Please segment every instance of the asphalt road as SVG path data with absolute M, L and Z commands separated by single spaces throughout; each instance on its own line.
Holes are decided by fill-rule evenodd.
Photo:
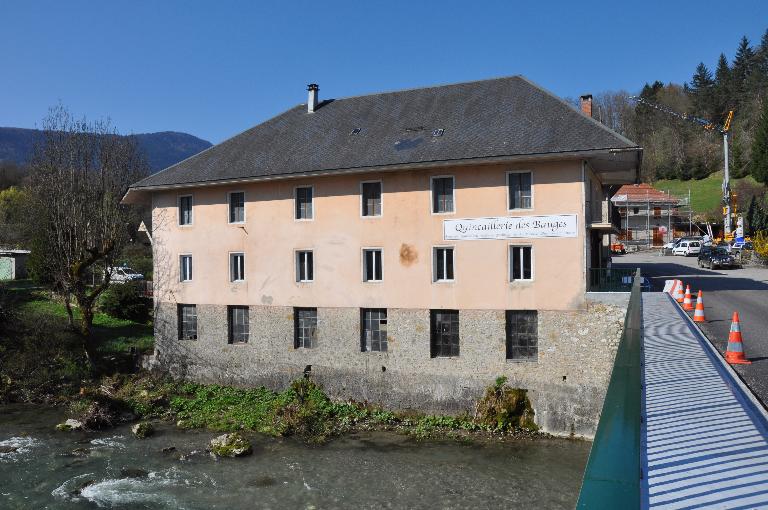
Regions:
M 752 361 L 752 365 L 733 365 L 736 371 L 767 408 L 768 404 L 768 268 L 708 269 L 698 269 L 696 257 L 660 256 L 657 252 L 627 253 L 622 256 L 614 255 L 613 262 L 614 267 L 640 267 L 643 275 L 651 279 L 652 290 L 661 291 L 666 279 L 681 279 L 685 285 L 690 284 L 694 303 L 697 291 L 702 290 L 706 321 L 701 326 L 705 334 L 721 353 L 725 352 L 733 312 L 738 310 L 745 352 L 748 358 Z

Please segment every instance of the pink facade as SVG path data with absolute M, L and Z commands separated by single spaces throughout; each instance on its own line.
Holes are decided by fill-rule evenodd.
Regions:
M 557 161 L 442 168 L 438 169 L 335 175 L 166 190 L 152 193 L 157 299 L 163 301 L 233 305 L 406 308 L 571 310 L 584 308 L 586 271 L 585 239 L 589 228 L 585 216 L 584 181 L 591 172 L 579 159 Z M 465 240 L 445 241 L 442 222 L 448 218 L 576 214 L 579 234 L 572 238 Z M 532 171 L 532 208 L 508 210 L 507 173 L 518 171 Z M 454 176 L 454 213 L 436 214 L 431 211 L 431 176 Z M 509 246 L 532 246 L 533 274 L 532 281 L 509 281 Z M 453 282 L 433 282 L 433 247 L 453 246 L 455 275 Z M 361 182 L 382 181 L 382 215 L 374 217 L 361 216 Z M 363 248 L 382 249 L 382 282 L 363 282 Z M 294 189 L 298 186 L 313 186 L 313 220 L 295 220 Z M 314 255 L 314 282 L 296 282 L 295 250 L 312 250 Z M 228 193 L 245 192 L 245 222 L 232 224 L 228 220 Z M 178 225 L 179 196 L 193 195 L 193 224 Z M 245 281 L 230 282 L 230 253 L 244 253 Z M 180 255 L 192 255 L 193 280 L 180 282 Z

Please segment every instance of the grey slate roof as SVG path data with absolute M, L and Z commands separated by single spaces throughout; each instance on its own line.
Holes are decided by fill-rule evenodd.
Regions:
M 547 154 L 590 150 L 632 148 L 637 145 L 583 114 L 552 94 L 520 76 L 502 78 L 323 101 L 314 113 L 307 113 L 306 105 L 299 105 L 271 119 L 135 184 L 132 189 L 250 178 L 287 176 L 311 172 L 354 169 L 494 157 Z M 433 129 L 445 129 L 442 136 L 432 137 Z M 354 128 L 360 128 L 359 134 L 351 134 Z

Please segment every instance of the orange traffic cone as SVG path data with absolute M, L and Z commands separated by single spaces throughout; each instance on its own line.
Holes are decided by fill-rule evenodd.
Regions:
M 687 285 L 684 297 L 683 304 L 683 309 L 686 310 L 694 310 L 694 307 L 692 302 L 692 298 L 690 290 L 690 285 Z
M 728 363 L 733 364 L 748 364 L 752 363 L 745 357 L 743 346 L 738 313 L 734 310 L 729 336 L 725 358 Z
M 681 281 L 680 281 L 675 290 L 675 292 L 673 296 L 675 300 L 679 303 L 682 303 L 684 300 L 683 285 Z
M 703 291 L 699 290 L 696 303 L 693 319 L 694 322 L 706 322 L 704 311 L 703 300 Z

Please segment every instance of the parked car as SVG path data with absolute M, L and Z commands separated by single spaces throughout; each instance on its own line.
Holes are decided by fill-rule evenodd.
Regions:
M 735 257 L 729 253 L 727 249 L 719 246 L 717 247 L 706 247 L 702 248 L 698 256 L 697 262 L 699 267 L 708 267 L 709 269 L 722 268 L 732 268 L 737 266 Z
M 682 240 L 672 251 L 673 255 L 681 255 L 686 256 L 695 255 L 699 253 L 701 248 L 701 241 L 695 240 Z
M 109 268 L 110 278 L 112 282 L 117 283 L 122 283 L 126 282 L 144 280 L 144 275 L 135 271 L 129 267 L 125 266 Z

